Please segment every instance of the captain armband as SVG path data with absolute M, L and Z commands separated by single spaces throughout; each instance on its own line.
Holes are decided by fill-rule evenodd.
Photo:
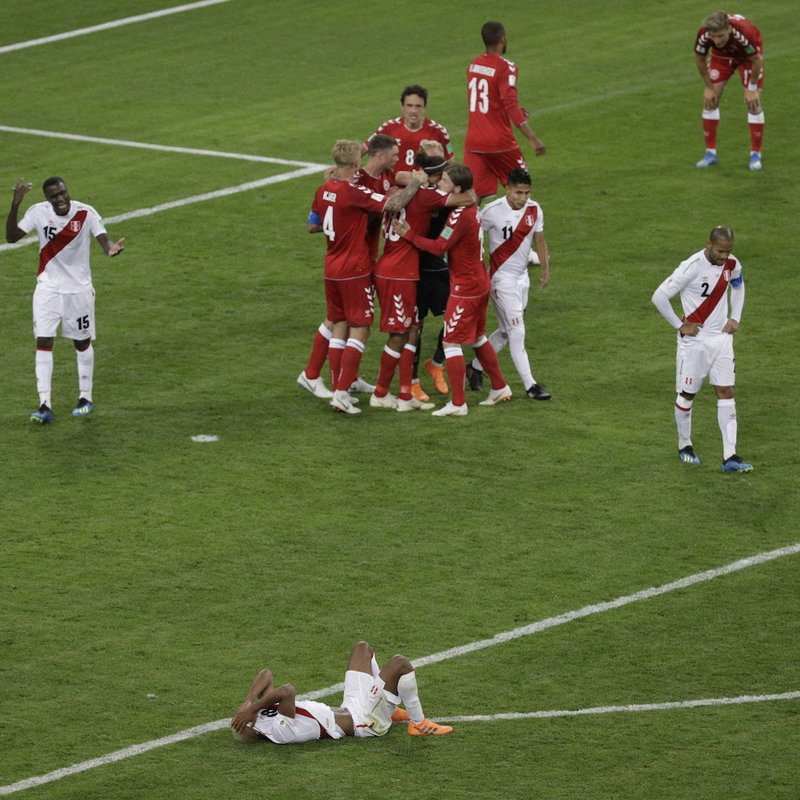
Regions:
M 312 225 L 321 225 L 322 219 L 318 213 L 312 210 L 308 214 L 308 223 Z
M 743 278 L 744 277 L 740 276 L 730 281 L 730 286 L 734 288 L 738 288 L 742 286 L 743 284 Z

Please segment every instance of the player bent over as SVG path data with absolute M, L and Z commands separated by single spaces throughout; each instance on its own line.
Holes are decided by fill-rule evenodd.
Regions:
M 6 221 L 6 240 L 11 243 L 18 241 L 33 230 L 38 234 L 40 247 L 36 289 L 33 296 L 33 315 L 36 350 L 35 370 L 40 406 L 29 417 L 36 424 L 48 424 L 54 421 L 51 396 L 54 339 L 60 324 L 63 337 L 73 340 L 76 352 L 79 381 L 79 397 L 71 416 L 85 416 L 93 411 L 92 392 L 94 367 L 95 311 L 95 297 L 90 268 L 90 237 L 95 237 L 106 255 L 113 257 L 122 252 L 124 238 L 114 243 L 110 241 L 99 215 L 93 207 L 71 199 L 64 181 L 59 177 L 51 177 L 43 183 L 45 201 L 32 205 L 18 223 L 19 206 L 32 185 L 20 181 L 14 186 L 12 204 Z
M 489 340 L 497 354 L 508 344 L 513 362 L 523 382 L 528 398 L 539 401 L 549 400 L 552 396 L 534 379 L 525 345 L 525 330 L 524 313 L 527 306 L 530 286 L 528 271 L 529 260 L 534 242 L 538 261 L 541 265 L 541 287 L 546 287 L 550 280 L 548 249 L 543 230 L 543 212 L 538 203 L 531 199 L 531 177 L 525 170 L 515 169 L 508 174 L 504 196 L 490 203 L 482 209 L 480 216 L 481 229 L 488 234 L 490 255 L 491 297 L 500 327 L 490 335 Z M 472 389 L 477 390 L 482 386 L 482 367 L 476 358 L 467 368 L 467 376 Z
M 431 722 L 425 718 L 419 696 L 413 664 L 405 655 L 395 655 L 379 669 L 373 650 L 367 641 L 360 641 L 353 647 L 347 666 L 341 707 L 332 707 L 320 702 L 297 699 L 295 688 L 289 683 L 275 688 L 272 671 L 262 669 L 255 678 L 245 700 L 231 720 L 234 737 L 243 742 L 253 742 L 266 739 L 277 744 L 296 744 L 323 739 L 341 739 L 348 735 L 363 738 L 385 736 L 393 722 L 408 721 L 408 734 L 413 735 L 441 735 L 451 733 L 452 727 Z
M 764 116 L 760 98 L 764 76 L 764 57 L 760 30 L 741 15 L 730 15 L 723 12 L 717 12 L 707 17 L 697 35 L 694 49 L 697 68 L 705 84 L 703 103 L 703 124 L 706 150 L 704 156 L 695 166 L 706 168 L 718 163 L 716 144 L 720 113 L 719 104 L 724 89 L 730 77 L 738 70 L 744 89 L 744 100 L 748 110 L 748 122 L 751 140 L 751 150 L 749 160 L 749 169 L 756 172 L 762 169 L 761 151 L 763 138 Z
M 753 466 L 742 461 L 736 453 L 737 431 L 737 417 L 734 397 L 735 369 L 733 338 L 739 327 L 745 294 L 741 263 L 732 253 L 734 237 L 731 228 L 719 226 L 712 230 L 706 247 L 681 263 L 653 294 L 652 301 L 662 315 L 678 333 L 675 417 L 678 434 L 679 459 L 686 464 L 699 464 L 700 460 L 694 451 L 691 438 L 693 400 L 707 377 L 717 394 L 718 421 L 723 443 L 722 472 L 750 472 Z M 670 301 L 679 292 L 684 316 L 676 316 Z M 728 307 L 728 287 L 730 287 L 730 313 Z
M 452 389 L 451 400 L 442 408 L 432 412 L 434 416 L 466 416 L 468 412 L 464 388 L 466 369 L 462 348 L 462 344 L 471 344 L 491 380 L 492 389 L 481 405 L 494 405 L 511 398 L 512 393 L 501 372 L 495 351 L 485 335 L 485 325 L 490 285 L 490 281 L 483 262 L 477 207 L 473 205 L 454 209 L 448 218 L 445 228 L 435 241 L 417 234 L 404 222 L 396 221 L 393 229 L 419 249 L 439 255 L 448 252 L 451 290 L 447 305 L 443 340 L 447 371 Z M 446 167 L 437 188 L 446 193 L 468 192 L 473 186 L 472 172 L 464 164 L 451 164 Z

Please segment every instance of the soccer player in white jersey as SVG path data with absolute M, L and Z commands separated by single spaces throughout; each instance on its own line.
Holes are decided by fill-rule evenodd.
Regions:
M 515 168 L 508 174 L 505 196 L 490 203 L 480 211 L 480 227 L 487 233 L 490 253 L 491 297 L 500 327 L 488 338 L 498 354 L 507 344 L 514 364 L 526 390 L 527 397 L 534 400 L 550 400 L 552 395 L 541 386 L 533 376 L 525 344 L 524 313 L 528 303 L 530 284 L 528 266 L 533 244 L 541 269 L 541 287 L 546 287 L 550 283 L 549 255 L 544 230 L 542 209 L 537 202 L 531 199 L 531 178 L 527 171 Z M 472 390 L 481 390 L 483 373 L 480 361 L 476 358 L 467 368 L 467 376 Z
M 36 353 L 35 369 L 40 406 L 30 416 L 31 421 L 42 425 L 53 422 L 51 391 L 54 340 L 60 324 L 63 337 L 73 340 L 76 351 L 79 380 L 79 399 L 71 414 L 78 417 L 87 415 L 93 411 L 92 393 L 94 358 L 92 342 L 95 338 L 95 295 L 90 272 L 90 242 L 93 235 L 107 256 L 115 256 L 122 252 L 124 238 L 112 244 L 97 212 L 92 206 L 71 200 L 63 178 L 51 177 L 44 182 L 43 189 L 46 200 L 31 206 L 18 222 L 18 212 L 23 199 L 33 186 L 29 183 L 17 182 L 6 224 L 6 239 L 13 244 L 35 229 L 40 245 L 37 283 L 33 298 L 33 316 Z
M 685 464 L 699 464 L 700 460 L 694 451 L 691 437 L 693 400 L 707 377 L 717 394 L 718 424 L 722 435 L 723 451 L 722 472 L 750 472 L 753 466 L 742 461 L 736 453 L 737 433 L 737 416 L 734 396 L 735 368 L 733 336 L 739 329 L 745 294 L 741 263 L 732 253 L 734 234 L 730 227 L 718 226 L 712 230 L 706 247 L 681 263 L 653 294 L 652 301 L 661 314 L 678 333 L 675 414 L 678 436 L 679 457 Z M 679 318 L 673 309 L 670 300 L 679 292 L 684 316 Z M 730 311 L 728 300 L 730 288 Z
M 360 641 L 352 649 L 345 675 L 343 700 L 341 707 L 332 707 L 320 702 L 297 699 L 295 688 L 289 683 L 275 688 L 272 672 L 268 669 L 261 670 L 254 679 L 248 695 L 231 720 L 234 736 L 240 742 L 254 742 L 265 739 L 278 744 L 296 744 L 323 739 L 337 740 L 349 736 L 364 738 L 384 736 L 394 722 L 408 721 L 408 734 L 421 736 L 449 734 L 453 727 L 431 722 L 425 718 L 419 697 L 413 665 L 407 657 L 397 654 L 379 669 L 372 647 L 367 641 Z

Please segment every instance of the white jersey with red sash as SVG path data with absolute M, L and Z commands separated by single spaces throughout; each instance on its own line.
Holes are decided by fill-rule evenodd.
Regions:
M 504 196 L 490 203 L 480 211 L 480 226 L 488 234 L 490 257 L 490 272 L 492 276 L 516 278 L 528 273 L 528 260 L 534 233 L 543 231 L 543 213 L 539 204 L 532 200 L 528 200 L 525 206 L 518 210 L 512 208 Z
M 343 739 L 344 733 L 336 724 L 333 709 L 322 703 L 304 700 L 296 702 L 295 717 L 288 717 L 280 714 L 275 707 L 261 710 L 252 724 L 253 729 L 276 744 L 297 744 L 320 739 Z
M 671 298 L 680 292 L 684 320 L 698 323 L 703 326 L 700 334 L 719 334 L 729 319 L 728 294 L 728 286 L 738 287 L 742 284 L 742 265 L 736 257 L 731 255 L 721 267 L 713 264 L 705 257 L 705 251 L 701 250 L 682 262 L 676 269 L 659 287 Z
M 39 238 L 40 250 L 40 260 L 37 278 L 38 283 L 57 292 L 68 294 L 84 291 L 91 286 L 90 257 L 90 246 L 92 238 L 106 232 L 99 215 L 93 207 L 73 200 L 68 211 L 64 216 L 57 215 L 49 202 L 43 202 L 30 206 L 17 226 L 26 233 L 35 230 Z

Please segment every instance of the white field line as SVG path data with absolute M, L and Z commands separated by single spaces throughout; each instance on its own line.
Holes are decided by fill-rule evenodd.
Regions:
M 155 206 L 138 209 L 118 215 L 103 218 L 104 223 L 112 224 L 136 218 L 150 216 L 168 210 L 236 194 L 270 185 L 321 172 L 329 166 L 320 164 L 301 168 L 296 170 L 233 186 L 160 204 Z M 0 244 L 0 252 L 20 248 L 37 242 L 38 238 L 34 234 L 12 244 Z
M 0 46 L 0 54 L 64 40 L 101 31 L 158 18 L 227 2 L 230 0 L 201 0 L 196 2 L 129 17 L 80 29 L 8 45 Z
M 4 132 L 48 138 L 68 140 L 165 152 L 233 159 L 259 163 L 265 163 L 292 166 L 317 166 L 316 163 L 239 153 L 156 144 L 129 140 L 124 140 L 28 128 L 0 125 L 0 132 Z
M 456 723 L 476 722 L 489 722 L 503 720 L 544 719 L 607 714 L 612 713 L 661 711 L 666 710 L 724 706 L 800 699 L 800 690 L 776 694 L 746 695 L 731 697 L 713 698 L 645 704 L 637 704 L 593 707 L 573 710 L 551 710 L 531 712 L 512 712 L 489 715 L 472 715 L 443 717 L 437 716 L 436 720 L 440 722 Z
M 414 667 L 419 667 L 468 654 L 579 619 L 637 602 L 650 599 L 784 557 L 800 553 L 800 541 L 791 545 L 738 560 L 722 567 L 700 572 L 660 586 L 647 589 L 606 602 L 592 605 L 499 634 L 492 638 L 474 642 L 414 660 Z M 129 758 L 154 749 L 228 727 L 231 718 L 227 717 L 206 724 L 190 728 L 168 736 L 127 747 L 117 751 L 42 775 L 33 777 L 0 787 L 0 795 L 6 795 L 44 784 L 100 766 Z M 315 699 L 330 695 L 343 689 L 343 683 L 339 683 L 302 695 L 305 699 Z M 540 714 L 566 715 L 579 712 L 533 712 Z M 795 699 L 781 695 L 764 695 L 760 697 Z M 703 701 L 685 701 L 689 703 L 695 703 Z M 613 707 L 621 710 L 629 707 Z

